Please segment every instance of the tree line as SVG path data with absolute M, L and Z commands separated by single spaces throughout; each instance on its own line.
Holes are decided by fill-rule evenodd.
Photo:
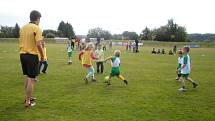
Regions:
M 19 32 L 20 28 L 18 24 L 16 23 L 14 27 L 2 26 L 0 26 L 0 38 L 18 38 L 19 36 Z
M 75 38 L 75 33 L 71 24 L 67 22 L 61 21 L 59 24 L 57 31 L 55 30 L 44 30 L 43 32 L 43 36 L 46 38 L 63 37 L 68 38 L 72 39 L 70 38 Z M 0 26 L 0 38 L 19 38 L 19 34 L 20 28 L 18 24 L 16 23 L 14 27 L 4 26 Z
M 169 19 L 171 20 L 168 20 L 166 25 L 160 26 L 159 28 L 151 29 L 147 27 L 146 27 L 138 34 L 135 32 L 129 31 L 125 31 L 121 34 L 111 34 L 111 32 L 107 30 L 97 27 L 98 28 L 89 29 L 87 36 L 89 38 L 95 38 L 100 37 L 98 38 L 103 38 L 106 40 L 112 39 L 121 40 L 126 40 L 124 39 L 131 40 L 138 40 L 136 39 L 143 40 L 148 40 L 165 41 L 174 42 L 195 41 L 215 41 L 215 34 L 187 34 L 186 28 L 175 23 L 173 19 Z M 71 39 L 76 37 L 73 27 L 70 23 L 62 21 L 61 21 L 58 26 L 57 30 L 53 30 L 49 29 L 43 31 L 43 36 L 46 38 L 63 37 Z M 0 26 L 0 38 L 18 38 L 19 36 L 19 32 L 20 28 L 18 24 L 16 23 L 14 27 L 2 26 Z
M 62 37 L 72 39 L 76 37 L 75 34 L 73 27 L 70 23 L 62 21 L 59 23 L 59 25 L 57 31 L 55 30 L 49 30 L 51 29 L 47 30 L 45 30 L 43 31 L 43 35 L 46 39 L 47 38 Z

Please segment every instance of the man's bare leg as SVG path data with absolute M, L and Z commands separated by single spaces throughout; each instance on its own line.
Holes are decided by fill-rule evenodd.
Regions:
M 25 106 L 29 106 L 30 100 L 30 99 L 32 96 L 33 89 L 35 81 L 35 79 L 33 78 L 29 78 L 28 76 L 27 82 L 26 95 L 26 99 Z

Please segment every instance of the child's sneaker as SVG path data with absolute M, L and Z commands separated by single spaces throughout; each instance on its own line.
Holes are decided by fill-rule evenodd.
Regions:
M 193 88 L 195 88 L 199 85 L 197 83 L 193 83 Z
M 177 77 L 176 80 L 179 80 L 181 78 Z
M 36 105 L 36 102 L 34 102 L 30 101 L 29 104 L 26 104 L 25 102 L 25 107 L 28 108 L 32 107 Z
M 35 97 L 31 97 L 30 100 L 32 102 L 36 101 L 36 98 Z M 25 98 L 24 102 L 25 104 L 26 100 Z
M 96 79 L 92 79 L 92 82 L 97 82 L 97 80 Z
M 42 71 L 44 75 L 45 73 L 46 75 L 46 71 Z
M 124 80 L 124 82 L 127 86 L 128 85 L 128 81 L 126 80 Z
M 182 87 L 178 89 L 179 91 L 184 92 L 187 90 L 188 89 L 186 89 Z
M 85 84 L 88 84 L 88 79 L 86 78 L 84 78 Z
M 110 85 L 112 84 L 109 82 L 107 82 L 108 87 Z

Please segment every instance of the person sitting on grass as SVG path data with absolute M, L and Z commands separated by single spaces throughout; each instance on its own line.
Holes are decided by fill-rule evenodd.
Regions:
M 156 54 L 156 51 L 154 47 L 152 50 L 152 54 Z
M 177 74 L 176 80 L 179 80 L 181 76 L 181 67 L 183 63 L 183 54 L 181 50 L 179 50 L 177 54 L 178 54 L 178 65 L 176 70 L 176 74 Z
M 169 55 L 173 55 L 173 53 L 172 48 L 169 52 Z
M 193 84 L 193 88 L 196 88 L 198 85 L 193 79 L 189 77 L 191 70 L 191 60 L 189 54 L 190 49 L 189 47 L 185 47 L 182 49 L 183 57 L 183 63 L 181 67 L 181 71 L 182 77 L 180 77 L 181 87 L 181 88 L 177 90 L 182 91 L 186 91 L 187 89 L 185 87 L 185 83 L 184 79 L 192 83 Z
M 42 65 L 43 65 L 42 73 L 44 73 L 45 74 L 48 67 L 48 63 L 47 59 L 48 61 L 47 56 L 46 50 L 47 50 L 45 46 L 45 42 L 43 41 L 42 40 L 42 45 L 44 52 L 44 60 L 42 60 L 44 61 L 40 60 L 39 65 L 39 73 L 40 73 Z M 39 58 L 41 58 L 41 56 L 39 53 Z
M 158 48 L 157 54 L 161 54 L 160 48 L 159 50 Z
M 166 54 L 165 51 L 164 47 L 161 52 L 161 54 Z
M 88 73 L 84 79 L 85 80 L 85 84 L 88 84 L 88 79 L 91 78 L 92 78 L 92 81 L 95 82 L 96 82 L 95 76 L 94 73 L 95 73 L 94 70 L 92 63 L 93 58 L 95 60 L 97 59 L 94 54 L 93 51 L 93 45 L 92 43 L 88 43 L 86 46 L 86 48 L 80 52 L 79 56 L 79 60 L 83 61 L 82 62 L 83 67 L 85 67 L 88 71 Z
M 112 77 L 116 76 L 120 79 L 121 79 L 127 86 L 128 82 L 120 73 L 120 57 L 121 53 L 120 50 L 115 50 L 114 52 L 114 56 L 109 57 L 105 59 L 105 62 L 109 60 L 111 60 L 111 63 L 112 67 L 110 75 L 108 81 L 106 81 L 104 82 L 108 84 L 106 85 L 111 85 L 111 83 L 110 82 Z

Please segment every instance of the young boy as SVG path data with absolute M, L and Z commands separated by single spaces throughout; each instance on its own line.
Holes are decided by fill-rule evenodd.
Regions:
M 42 65 L 44 65 L 42 71 L 44 74 L 45 74 L 48 67 L 47 57 L 46 50 L 47 50 L 45 46 L 45 42 L 43 41 L 42 40 L 42 45 L 44 52 L 44 61 L 41 61 L 40 59 L 39 66 L 39 73 L 40 73 Z M 39 57 L 41 57 L 40 54 Z
M 176 74 L 177 74 L 176 80 L 179 80 L 181 76 L 181 67 L 183 63 L 183 57 L 182 50 L 179 50 L 178 53 L 178 65 L 176 70 Z
M 73 49 L 70 41 L 68 41 L 67 49 L 68 55 L 68 64 L 72 64 L 72 49 Z
M 191 71 L 191 60 L 189 54 L 190 49 L 189 47 L 185 47 L 182 49 L 183 57 L 183 63 L 181 67 L 181 71 L 182 77 L 180 78 L 181 84 L 181 88 L 177 90 L 182 91 L 186 91 L 184 79 L 192 83 L 193 84 L 193 88 L 196 88 L 198 85 L 195 81 L 190 78 L 189 75 Z
M 97 69 L 97 73 L 103 73 L 104 67 L 103 63 L 104 59 L 104 51 L 102 50 L 102 46 L 103 45 L 99 44 L 97 50 L 95 51 L 96 57 L 97 59 L 98 57 L 97 63 L 96 61 Z
M 88 73 L 84 79 L 86 84 L 88 84 L 88 80 L 91 76 L 92 77 L 92 81 L 95 82 L 96 82 L 95 76 L 94 73 L 94 69 L 92 63 L 93 58 L 95 60 L 97 59 L 94 54 L 93 51 L 93 45 L 92 43 L 88 43 L 86 46 L 86 48 L 82 51 L 80 52 L 79 56 L 79 60 L 83 61 L 82 62 L 83 67 L 85 67 L 88 71 Z
M 109 80 L 104 83 L 107 83 L 107 85 L 111 85 L 110 82 L 112 77 L 116 76 L 120 79 L 121 79 L 127 86 L 128 82 L 120 73 L 120 54 L 121 54 L 120 50 L 115 50 L 114 55 L 114 56 L 106 58 L 105 61 L 105 62 L 109 60 L 111 60 L 111 63 L 112 67 L 111 72 L 109 78 Z

